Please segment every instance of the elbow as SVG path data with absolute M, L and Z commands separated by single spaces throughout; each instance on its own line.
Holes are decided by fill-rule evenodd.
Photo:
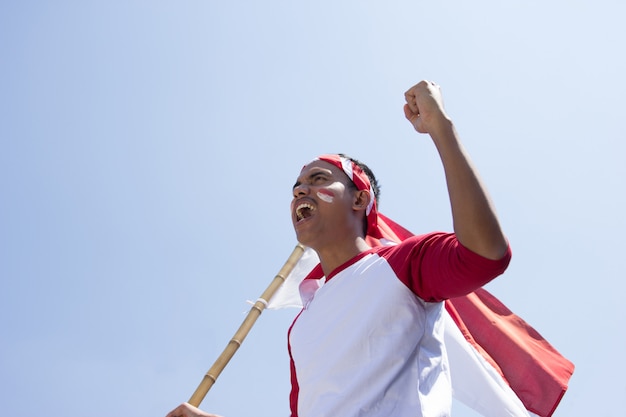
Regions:
M 466 242 L 460 238 L 459 241 L 464 247 L 486 259 L 497 261 L 511 255 L 510 245 L 504 234 L 499 237 L 494 239 L 485 239 Z
M 495 242 L 490 245 L 486 246 L 481 254 L 484 257 L 491 260 L 499 260 L 507 256 L 511 257 L 510 256 L 510 247 L 509 243 L 507 239 L 503 237 L 499 242 Z

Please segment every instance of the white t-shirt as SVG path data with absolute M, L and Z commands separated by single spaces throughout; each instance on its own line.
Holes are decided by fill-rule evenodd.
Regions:
M 304 307 L 289 331 L 289 346 L 292 363 L 292 390 L 291 397 L 292 417 L 429 417 L 450 416 L 451 388 L 447 358 L 443 341 L 443 298 L 470 292 L 502 272 L 502 261 L 489 261 L 462 247 L 453 235 L 438 233 L 411 238 L 394 247 L 378 248 L 362 253 L 331 273 L 328 281 L 303 282 L 301 289 Z

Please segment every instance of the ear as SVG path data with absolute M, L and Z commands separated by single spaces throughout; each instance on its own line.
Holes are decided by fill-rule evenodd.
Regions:
M 366 210 L 371 198 L 369 191 L 363 190 L 359 190 L 354 192 L 353 209 L 356 210 Z

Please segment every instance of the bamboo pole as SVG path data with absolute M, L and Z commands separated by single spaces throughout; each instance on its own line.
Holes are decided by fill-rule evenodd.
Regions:
M 251 308 L 241 325 L 218 358 L 204 376 L 202 380 L 188 402 L 191 405 L 198 407 L 225 367 L 243 342 L 245 338 L 256 321 L 266 307 L 271 298 L 284 282 L 286 278 L 291 272 L 301 257 L 304 251 L 304 247 L 298 243 L 283 266 L 270 284 Z

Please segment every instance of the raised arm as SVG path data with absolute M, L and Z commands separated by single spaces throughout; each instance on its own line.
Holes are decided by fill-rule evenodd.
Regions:
M 419 133 L 429 133 L 439 153 L 444 169 L 452 211 L 454 231 L 460 243 L 467 248 L 489 259 L 500 259 L 506 252 L 508 243 L 501 229 L 494 209 L 485 188 L 461 143 L 452 121 L 445 112 L 440 87 L 430 81 L 422 81 L 405 92 L 406 103 L 404 107 L 405 116 Z

